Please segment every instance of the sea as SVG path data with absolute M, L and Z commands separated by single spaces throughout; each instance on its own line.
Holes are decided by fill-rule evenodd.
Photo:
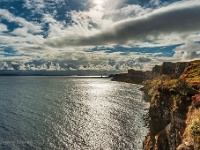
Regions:
M 148 103 L 143 100 L 143 93 L 140 91 L 141 85 L 136 85 L 128 83 L 116 82 L 112 81 L 108 78 L 88 77 L 64 77 L 55 76 L 51 77 L 43 76 L 0 76 L 0 150 L 142 150 L 143 142 L 148 130 L 144 117 L 147 113 Z

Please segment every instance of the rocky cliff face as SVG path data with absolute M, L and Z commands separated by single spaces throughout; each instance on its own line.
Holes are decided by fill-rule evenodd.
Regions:
M 152 72 L 148 71 L 149 72 L 137 71 L 133 70 L 129 70 L 128 73 L 120 74 L 118 74 L 112 75 L 112 81 L 116 81 L 125 82 L 137 84 L 142 84 L 142 82 L 146 80 L 151 78 L 152 76 Z
M 153 71 L 137 71 L 132 69 L 128 70 L 128 73 L 112 75 L 113 79 L 112 80 L 114 81 L 127 82 L 131 83 L 140 84 L 146 80 L 152 79 L 156 77 L 158 77 L 162 75 L 165 75 L 172 79 L 176 79 L 180 77 L 185 69 L 189 64 L 190 63 L 184 62 L 173 63 L 169 62 L 164 62 L 161 66 L 157 65 L 151 70 Z
M 118 81 L 134 83 L 138 84 L 144 84 L 144 90 L 146 95 L 149 99 L 150 104 L 149 113 L 149 132 L 144 142 L 144 150 L 199 150 L 200 148 L 200 59 L 199 61 L 187 62 L 180 62 L 176 63 L 164 62 L 162 66 L 157 65 L 150 71 L 144 72 L 140 71 L 130 70 L 125 74 L 119 74 L 113 76 L 113 80 Z
M 146 72 L 132 70 L 128 70 L 128 73 L 120 74 L 113 75 L 112 81 L 128 82 L 129 83 L 141 84 L 146 78 L 146 74 L 145 74 Z
M 196 61 L 189 63 L 179 63 L 175 64 L 169 63 L 164 63 L 161 68 L 158 67 L 153 70 L 157 70 L 161 71 L 160 77 L 153 80 L 149 80 L 145 82 L 146 91 L 150 97 L 149 120 L 149 133 L 144 142 L 144 150 L 177 150 L 175 149 L 183 150 L 196 150 L 200 149 L 200 91 L 200 61 Z M 170 67 L 172 69 L 166 69 Z
M 189 64 L 188 62 L 180 62 L 174 63 L 168 62 L 164 62 L 163 65 L 159 66 L 157 65 L 152 69 L 152 73 L 160 75 L 166 75 L 170 77 L 171 78 L 172 78 L 176 79 L 180 77 L 185 69 Z

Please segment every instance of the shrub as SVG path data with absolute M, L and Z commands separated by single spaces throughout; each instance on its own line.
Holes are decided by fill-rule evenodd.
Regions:
M 190 128 L 190 134 L 194 137 L 200 136 L 200 122 L 199 118 L 195 118 L 197 119 L 193 120 Z

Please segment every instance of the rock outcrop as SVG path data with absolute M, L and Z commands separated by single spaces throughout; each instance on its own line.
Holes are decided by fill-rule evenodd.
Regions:
M 171 78 L 176 79 L 180 77 L 185 69 L 189 64 L 188 62 L 180 62 L 174 63 L 168 62 L 164 62 L 163 65 L 160 66 L 156 65 L 152 70 L 152 71 L 154 74 L 165 75 L 169 76 Z
M 116 81 L 125 82 L 131 83 L 140 84 L 144 81 L 148 79 L 150 79 L 149 75 L 151 76 L 150 74 L 152 73 L 149 71 L 144 72 L 142 71 L 137 71 L 133 69 L 130 70 L 128 70 L 128 73 L 118 74 L 113 75 L 112 81 Z
M 179 63 L 164 62 L 161 66 L 157 65 L 154 67 L 153 67 L 152 71 L 144 71 L 136 70 L 132 69 L 128 70 L 128 73 L 118 74 L 112 75 L 113 79 L 111 80 L 115 81 L 126 82 L 138 84 L 142 84 L 143 81 L 155 78 L 156 77 L 158 77 L 162 75 L 165 75 L 172 79 L 178 79 L 182 74 L 185 69 L 189 64 L 188 62 L 177 62 Z
M 195 94 L 193 97 L 192 95 L 193 107 L 198 108 L 200 107 L 200 94 Z
M 160 77 L 155 79 L 146 81 L 144 85 L 148 94 L 151 98 L 150 97 L 149 120 L 149 133 L 144 142 L 144 150 L 200 150 L 200 108 L 199 110 L 200 103 L 200 61 L 195 61 L 188 63 L 177 63 L 176 65 L 168 63 L 163 65 L 161 72 Z M 170 67 L 172 68 L 164 72 L 162 69 L 166 69 Z M 174 72 L 174 68 L 176 68 L 177 72 Z
M 149 132 L 144 142 L 144 150 L 199 150 L 200 148 L 200 60 L 197 61 L 172 63 L 168 62 L 163 63 L 161 66 L 157 65 L 151 71 L 145 72 L 140 71 L 130 70 L 126 74 L 122 74 L 114 75 L 112 80 L 127 82 L 143 84 L 144 88 L 143 89 L 149 99 L 150 104 L 149 113 Z

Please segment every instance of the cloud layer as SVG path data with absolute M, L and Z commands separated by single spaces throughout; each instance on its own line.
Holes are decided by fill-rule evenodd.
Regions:
M 131 68 L 138 69 L 150 69 L 154 64 L 158 64 L 164 61 L 188 61 L 200 58 L 199 46 L 200 36 L 200 0 L 182 0 L 175 2 L 166 2 L 158 0 L 152 0 L 147 3 L 127 0 L 102 0 L 101 3 L 94 0 L 74 1 L 57 0 L 53 1 L 49 0 L 26 0 L 17 2 L 20 7 L 15 6 L 13 1 L 0 1 L 0 70 L 108 70 L 124 71 Z M 158 51 L 154 50 L 158 47 Z M 115 47 L 121 47 L 121 49 Z
M 164 40 L 167 36 L 169 38 L 175 34 L 178 36 L 175 38 L 179 38 L 183 36 L 183 34 L 190 35 L 191 33 L 200 32 L 200 1 L 193 1 L 193 3 L 187 1 L 185 2 L 178 2 L 165 7 L 160 8 L 149 13 L 135 18 L 130 18 L 120 21 L 114 23 L 109 27 L 104 30 L 100 30 L 100 31 L 91 35 L 84 34 L 73 38 L 66 36 L 62 38 L 57 38 L 50 42 L 49 45 L 55 47 L 79 46 L 93 46 L 98 45 L 121 44 L 132 44 L 132 45 L 140 43 L 142 44 L 147 41 L 153 41 L 157 42 L 157 40 L 163 44 L 165 40 L 162 41 L 162 37 Z M 183 42 L 183 40 L 180 40 L 175 43 L 177 44 Z M 169 40 L 167 44 L 170 44 Z M 174 42 L 171 43 L 174 44 Z

